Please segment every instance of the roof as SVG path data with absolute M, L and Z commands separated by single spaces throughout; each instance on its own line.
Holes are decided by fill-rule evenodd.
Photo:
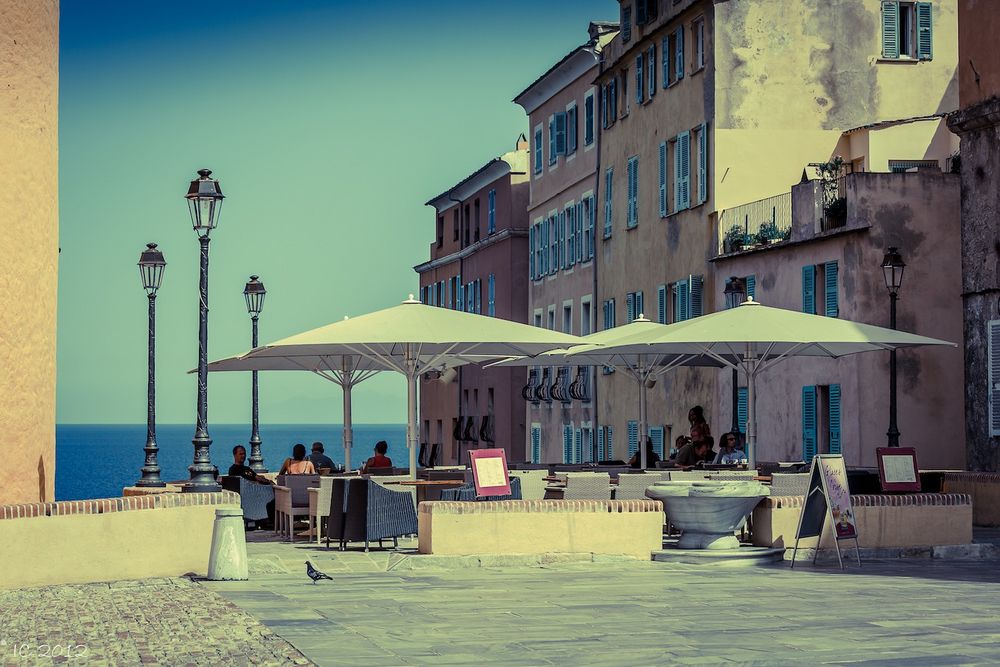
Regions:
M 508 173 L 526 174 L 528 169 L 528 149 L 516 149 L 491 160 L 465 178 L 443 192 L 427 201 L 424 205 L 433 206 L 440 211 L 446 209 L 462 200 L 470 194 L 482 188 L 488 183 Z M 466 191 L 465 197 L 461 195 Z
M 942 112 L 933 114 L 900 119 L 879 121 L 860 126 L 843 131 L 845 135 L 864 130 L 879 129 L 898 125 L 944 118 L 948 112 Z

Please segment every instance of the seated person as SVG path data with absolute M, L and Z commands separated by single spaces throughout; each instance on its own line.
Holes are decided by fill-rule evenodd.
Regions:
M 273 484 L 270 480 L 264 477 L 258 475 L 249 467 L 245 465 L 246 455 L 246 448 L 242 445 L 236 445 L 233 449 L 234 464 L 229 468 L 228 475 L 235 477 L 242 477 L 249 480 L 263 484 Z
M 689 437 L 684 435 L 676 437 L 675 444 L 671 450 L 668 458 L 671 460 L 676 459 L 679 452 L 685 445 L 691 441 Z
M 647 437 L 646 442 L 646 468 L 655 468 L 660 459 L 653 449 L 651 440 Z M 628 465 L 635 470 L 641 468 L 641 456 L 638 450 L 629 460 Z
M 391 459 L 385 456 L 388 446 L 386 441 L 382 440 L 377 442 L 374 448 L 376 455 L 368 459 L 362 467 L 361 471 L 362 475 L 368 473 L 370 468 L 383 468 L 393 466 Z
M 312 445 L 312 450 L 309 458 L 316 470 L 327 469 L 332 472 L 338 472 L 339 468 L 332 460 L 324 454 L 324 445 L 320 442 L 314 442 Z
M 701 463 L 712 464 L 717 455 L 714 449 L 714 439 L 711 435 L 707 435 L 701 440 L 708 445 L 708 449 L 702 457 Z
M 278 474 L 316 474 L 315 468 L 310 460 L 306 458 L 306 452 L 304 444 L 298 443 L 293 448 L 293 456 L 284 461 Z
M 748 458 L 746 454 L 739 446 L 737 437 L 734 433 L 730 432 L 723 435 L 720 445 L 720 450 L 714 461 L 717 464 L 731 464 L 748 463 Z
M 710 448 L 709 442 L 702 440 L 695 442 L 690 442 L 684 445 L 680 450 L 675 460 L 676 467 L 692 467 L 696 465 L 705 458 Z

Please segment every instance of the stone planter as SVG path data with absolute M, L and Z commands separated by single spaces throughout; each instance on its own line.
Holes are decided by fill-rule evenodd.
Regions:
M 670 522 L 681 530 L 682 534 L 677 546 L 682 549 L 702 549 L 719 550 L 740 548 L 734 532 L 762 498 L 769 495 L 769 488 L 758 482 L 733 480 L 707 481 L 671 481 L 656 483 L 646 489 L 646 496 L 663 502 Z

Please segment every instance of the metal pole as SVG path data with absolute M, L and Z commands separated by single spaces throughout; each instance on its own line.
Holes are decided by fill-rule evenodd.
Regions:
M 755 385 L 758 363 L 750 345 L 748 343 L 744 363 L 744 367 L 748 382 L 747 393 L 748 404 L 747 409 L 748 414 L 746 432 L 746 439 L 748 462 L 748 469 L 754 469 L 756 464 L 756 418 L 755 395 Z
M 412 479 L 416 479 L 417 465 L 417 404 L 416 389 L 417 379 L 415 367 L 417 362 L 413 357 L 412 344 L 407 343 L 405 349 L 405 364 L 407 375 L 408 416 L 407 421 L 407 446 L 409 450 L 409 472 Z
M 343 393 L 343 440 L 345 464 L 345 471 L 351 470 L 351 452 L 353 441 L 351 396 L 353 381 L 353 373 L 350 367 L 350 360 L 345 356 L 342 363 L 343 373 L 342 377 L 343 381 L 342 387 Z
M 889 408 L 889 427 L 887 433 L 888 447 L 899 447 L 899 431 L 897 427 L 897 378 L 896 349 L 890 350 L 890 385 Z M 890 292 L 890 328 L 896 330 L 896 310 L 897 294 L 894 292 Z
M 739 405 L 739 384 L 738 370 L 735 368 L 732 369 L 732 415 L 731 432 L 737 441 L 737 445 L 742 444 L 739 423 L 739 417 L 738 413 Z
M 645 470 L 647 466 L 646 442 L 645 441 L 647 430 L 646 422 L 647 418 L 646 401 L 646 375 L 641 357 L 638 362 L 639 393 L 640 403 L 639 408 L 640 412 L 639 417 L 639 434 L 640 464 L 641 469 Z
M 148 365 L 147 400 L 147 440 L 144 448 L 145 454 L 145 460 L 144 465 L 141 469 L 142 477 L 135 485 L 142 487 L 164 487 L 165 483 L 160 479 L 160 469 L 157 459 L 158 447 L 156 443 L 155 426 L 155 292 L 148 295 Z
M 259 433 L 259 414 L 258 371 L 254 370 L 252 374 L 252 431 L 249 442 L 251 446 L 250 467 L 253 471 L 260 473 L 268 472 L 263 462 L 263 457 L 261 449 L 261 439 Z M 254 315 L 252 319 L 252 348 L 256 348 L 258 344 L 258 316 Z
M 199 238 L 201 248 L 200 267 L 199 337 L 198 381 L 197 404 L 197 420 L 195 436 L 192 441 L 194 448 L 194 459 L 192 465 L 188 468 L 191 475 L 190 482 L 184 489 L 193 492 L 217 492 L 222 489 L 215 479 L 218 470 L 210 462 L 210 447 L 212 442 L 207 429 L 207 374 L 208 312 L 208 279 L 209 237 L 206 235 Z

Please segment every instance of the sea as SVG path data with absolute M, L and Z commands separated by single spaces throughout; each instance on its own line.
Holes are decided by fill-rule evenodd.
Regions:
M 123 487 L 132 486 L 140 477 L 145 455 L 146 424 L 121 425 L 57 424 L 56 429 L 56 469 L 55 490 L 56 500 L 79 500 L 120 496 Z M 264 465 L 275 473 L 285 459 L 291 455 L 294 444 L 303 443 L 309 451 L 313 442 L 322 442 L 327 456 L 340 465 L 344 464 L 343 425 L 279 425 L 260 426 Z M 156 440 L 159 447 L 158 458 L 162 481 L 187 480 L 191 476 L 187 468 L 192 463 L 194 426 L 190 424 L 165 424 L 156 426 Z M 398 467 L 406 467 L 408 460 L 405 438 L 405 424 L 354 424 L 353 430 L 352 467 L 356 467 L 373 454 L 374 443 L 384 439 L 388 444 L 388 455 Z M 249 454 L 250 427 L 245 424 L 209 424 L 209 431 L 212 442 L 210 453 L 212 462 L 224 475 L 232 463 L 232 449 L 237 443 L 246 446 Z

